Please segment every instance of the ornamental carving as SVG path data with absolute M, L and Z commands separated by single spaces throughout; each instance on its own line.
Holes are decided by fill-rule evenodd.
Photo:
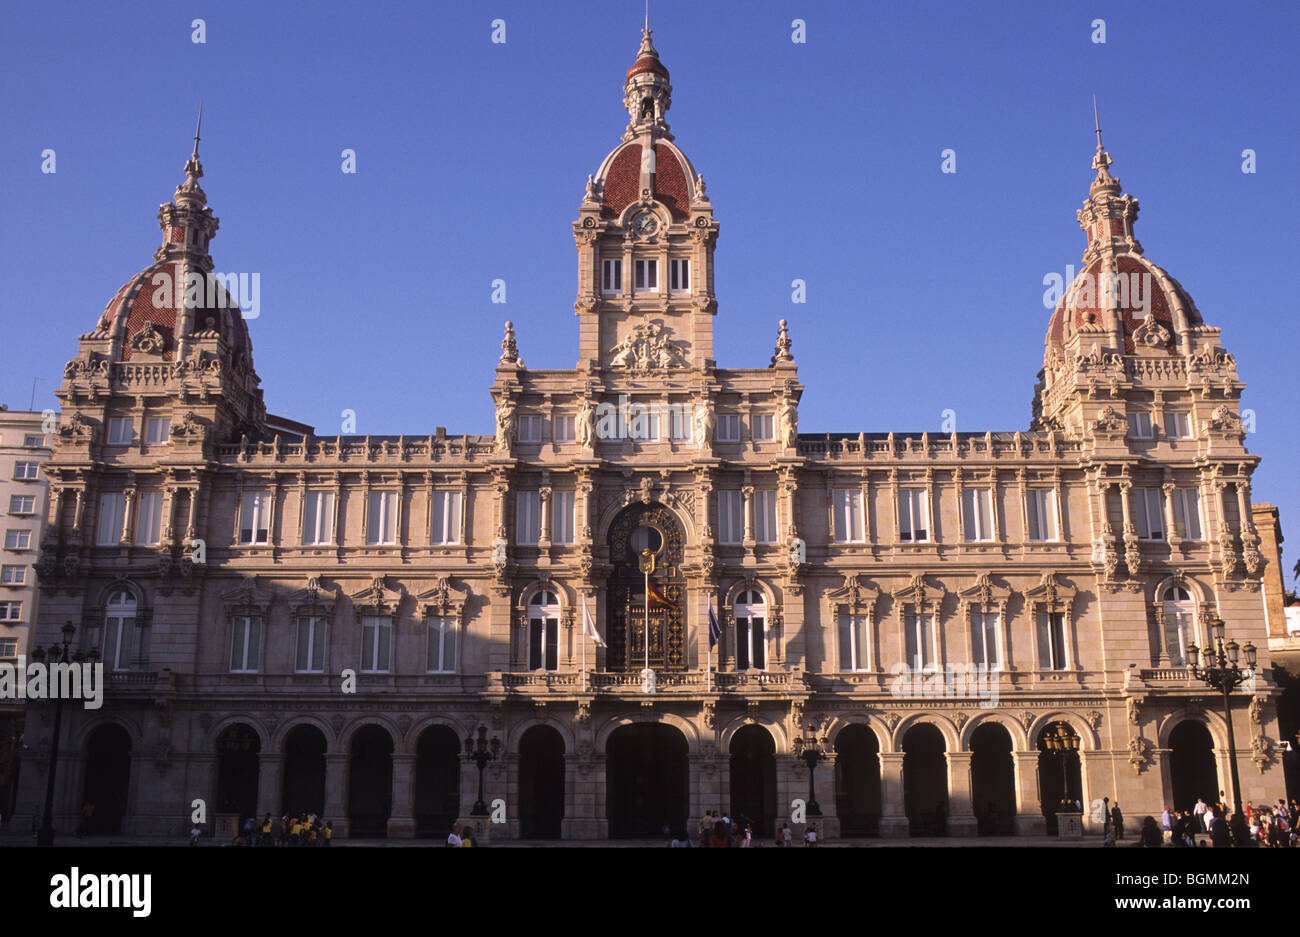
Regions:
M 1148 765 L 1150 760 L 1149 756 L 1151 745 L 1149 741 L 1141 737 L 1130 738 L 1128 743 L 1129 755 L 1129 762 L 1136 774 L 1140 774 Z
M 1127 431 L 1127 419 L 1113 407 L 1108 405 L 1102 409 L 1097 418 L 1093 423 L 1093 427 L 1096 432 L 1105 435 L 1124 435 Z
M 1136 345 L 1141 345 L 1151 348 L 1168 348 L 1171 336 L 1167 329 L 1151 316 L 1147 316 L 1133 333 L 1132 338 Z
M 616 344 L 609 352 L 608 366 L 613 369 L 627 370 L 642 373 L 658 370 L 690 367 L 687 357 L 680 343 L 667 338 L 668 332 L 658 321 L 636 325 L 631 335 Z
M 204 432 L 204 428 L 193 411 L 186 410 L 180 421 L 171 426 L 170 433 L 175 440 L 196 441 L 202 438 Z
M 1274 755 L 1274 744 L 1272 740 L 1262 734 L 1253 738 L 1251 744 L 1251 757 L 1260 773 L 1272 762 Z
M 156 355 L 164 353 L 168 347 L 168 342 L 165 336 L 156 330 L 152 322 L 146 321 L 144 325 L 130 340 L 131 347 L 140 353 Z
M 1243 431 L 1240 417 L 1233 406 L 1222 404 L 1215 408 L 1209 420 L 1204 422 L 1204 430 L 1228 434 L 1238 434 Z

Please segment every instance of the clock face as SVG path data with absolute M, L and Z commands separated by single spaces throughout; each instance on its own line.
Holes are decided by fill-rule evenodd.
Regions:
M 652 234 L 657 230 L 658 222 L 654 215 L 647 213 L 643 213 L 636 216 L 633 220 L 632 225 L 635 232 L 642 235 L 647 235 Z

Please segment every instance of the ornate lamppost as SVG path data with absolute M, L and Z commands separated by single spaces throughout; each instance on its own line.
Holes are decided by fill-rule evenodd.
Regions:
M 55 697 L 55 710 L 51 751 L 47 774 L 47 783 L 42 822 L 37 835 L 37 846 L 50 846 L 54 844 L 55 832 L 52 821 L 57 764 L 58 759 L 63 701 L 61 694 Z M 61 630 L 63 637 L 62 644 L 54 643 L 48 651 L 38 646 L 32 652 L 31 656 L 36 663 L 45 664 L 48 658 L 50 664 L 66 664 L 73 661 L 79 664 L 88 658 L 79 651 L 74 655 L 70 653 L 71 641 L 76 628 L 67 620 Z M 97 653 L 93 648 L 88 656 L 91 661 L 95 660 Z M 26 675 L 18 675 L 21 680 Z
M 809 790 L 806 807 L 806 815 L 810 817 L 818 817 L 822 815 L 815 797 L 814 774 L 816 765 L 826 758 L 826 746 L 830 743 L 827 736 L 818 736 L 816 723 L 808 722 L 806 737 L 796 737 L 793 741 L 795 755 L 806 764 L 809 774 Z
M 1068 754 L 1079 750 L 1079 738 L 1068 727 L 1058 724 L 1055 728 L 1043 735 L 1043 740 L 1047 750 L 1059 756 L 1062 769 L 1063 780 L 1062 797 L 1059 808 L 1059 812 L 1070 812 L 1073 808 L 1073 802 L 1069 796 L 1068 771 Z
M 467 760 L 476 764 L 479 773 L 478 796 L 470 815 L 474 817 L 488 817 L 490 814 L 484 798 L 484 775 L 487 764 L 496 759 L 501 745 L 499 737 L 487 738 L 487 728 L 481 725 L 477 731 L 477 737 L 472 733 L 465 738 L 464 747 Z
M 1234 842 L 1241 847 L 1249 842 L 1242 805 L 1230 701 L 1230 693 L 1248 679 L 1256 665 L 1257 649 L 1250 642 L 1241 647 L 1233 640 L 1224 641 L 1225 625 L 1216 614 L 1208 622 L 1211 639 L 1210 645 L 1205 649 L 1206 659 L 1205 666 L 1198 666 L 1201 651 L 1193 642 L 1186 649 L 1191 674 L 1211 687 L 1222 691 L 1229 753 L 1230 774 L 1234 795 L 1234 810 L 1231 826 Z M 1237 665 L 1242 651 L 1245 655 L 1245 669 Z

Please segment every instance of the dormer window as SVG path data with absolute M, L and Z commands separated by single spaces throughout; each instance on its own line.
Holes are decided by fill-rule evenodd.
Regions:
M 635 261 L 634 274 L 634 292 L 659 292 L 657 270 L 657 259 L 639 259 Z

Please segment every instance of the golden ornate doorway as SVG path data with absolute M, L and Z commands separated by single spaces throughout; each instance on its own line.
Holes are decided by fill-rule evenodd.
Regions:
M 607 591 L 609 632 L 606 665 L 610 671 L 639 672 L 646 664 L 646 608 L 645 579 L 638 562 L 644 550 L 649 550 L 655 561 L 654 572 L 650 575 L 651 586 L 667 603 L 666 607 L 653 600 L 649 616 L 649 666 L 657 671 L 681 672 L 686 669 L 684 614 L 686 593 L 684 576 L 681 569 L 684 550 L 681 526 L 672 512 L 660 503 L 630 506 L 616 518 L 610 529 L 608 542 L 613 569 Z

